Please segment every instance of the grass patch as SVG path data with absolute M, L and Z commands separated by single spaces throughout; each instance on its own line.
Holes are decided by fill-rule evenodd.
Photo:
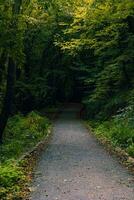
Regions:
M 9 119 L 8 124 L 5 131 L 3 143 L 0 147 L 0 159 L 1 157 L 0 164 L 0 198 L 1 200 L 5 200 L 22 199 L 23 195 L 21 194 L 22 190 L 22 186 L 27 182 L 24 169 L 21 166 L 17 160 L 24 154 L 28 152 L 30 150 L 40 141 L 46 137 L 47 137 L 50 132 L 50 127 L 51 125 L 48 119 L 45 117 L 40 116 L 40 114 L 35 112 L 32 112 L 26 116 L 25 117 L 19 114 Z

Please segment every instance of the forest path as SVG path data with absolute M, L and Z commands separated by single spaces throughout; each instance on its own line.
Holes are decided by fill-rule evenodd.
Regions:
M 35 176 L 32 187 L 34 189 L 31 195 L 31 200 L 134 200 L 134 186 L 132 181 L 133 177 L 118 163 L 117 159 L 110 155 L 102 146 L 98 144 L 96 140 L 88 131 L 77 117 L 77 113 L 79 112 L 79 106 L 70 106 L 64 109 L 58 120 L 54 124 L 54 133 L 53 138 L 47 150 L 43 152 L 36 167 L 35 172 Z

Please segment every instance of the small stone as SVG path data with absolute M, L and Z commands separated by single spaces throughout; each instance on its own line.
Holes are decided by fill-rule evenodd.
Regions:
M 101 186 L 98 186 L 95 188 L 100 189 L 101 189 Z

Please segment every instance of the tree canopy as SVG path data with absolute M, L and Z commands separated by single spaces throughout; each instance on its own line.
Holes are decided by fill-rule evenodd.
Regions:
M 133 103 L 134 85 L 134 69 L 133 65 L 134 61 L 134 2 L 130 0 L 72 0 L 67 1 L 63 0 L 5 0 L 0 0 L 0 106 L 1 112 L 0 127 L 0 135 L 2 136 L 8 117 L 19 111 L 25 113 L 29 111 L 50 105 L 56 104 L 56 102 L 74 101 L 82 101 L 85 105 L 88 117 L 102 119 L 106 119 L 110 117 L 120 109 Z

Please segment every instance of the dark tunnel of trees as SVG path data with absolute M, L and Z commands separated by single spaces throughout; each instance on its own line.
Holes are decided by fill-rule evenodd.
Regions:
M 85 105 L 86 113 L 86 117 L 99 120 L 106 120 L 117 113 L 121 109 L 133 106 L 134 82 L 134 22 L 134 2 L 127 0 L 99 0 L 71 0 L 67 1 L 63 0 L 16 0 L 12 1 L 8 0 L 0 0 L 0 93 L 0 109 L 1 113 L 0 122 L 0 137 L 1 139 L 9 117 L 12 116 L 18 112 L 27 113 L 33 110 L 37 110 L 47 106 L 55 105 L 59 102 L 81 102 Z

